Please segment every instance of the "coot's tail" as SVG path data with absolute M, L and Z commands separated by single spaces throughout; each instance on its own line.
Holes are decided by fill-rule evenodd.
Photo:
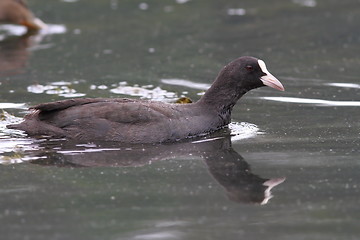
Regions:
M 33 119 L 28 119 L 18 124 L 12 124 L 5 126 L 10 129 L 15 129 L 24 131 L 30 136 L 40 136 L 44 135 L 58 137 L 65 137 L 65 134 L 66 135 L 64 130 L 55 126 L 53 126 L 45 122 Z

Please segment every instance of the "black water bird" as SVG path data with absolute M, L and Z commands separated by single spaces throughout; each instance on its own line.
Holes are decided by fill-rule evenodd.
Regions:
M 253 57 L 245 56 L 232 61 L 222 69 L 211 86 L 197 102 L 186 104 L 172 104 L 156 101 L 120 98 L 80 98 L 40 104 L 30 108 L 32 112 L 25 116 L 25 120 L 19 124 L 7 126 L 10 128 L 24 130 L 29 136 L 49 136 L 57 138 L 66 138 L 87 141 L 117 141 L 127 143 L 149 143 L 172 142 L 187 138 L 206 134 L 222 128 L 231 122 L 231 109 L 243 95 L 250 90 L 264 86 L 268 86 L 283 91 L 284 87 L 267 69 L 263 61 Z

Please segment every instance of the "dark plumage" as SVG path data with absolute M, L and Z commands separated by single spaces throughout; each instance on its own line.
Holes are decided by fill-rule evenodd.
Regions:
M 210 88 L 206 92 L 197 102 L 186 104 L 172 104 L 154 101 L 127 99 L 94 98 L 74 99 L 40 104 L 31 108 L 32 112 L 25 116 L 25 121 L 19 124 L 7 126 L 11 128 L 23 130 L 32 136 L 39 136 L 44 135 L 89 141 L 117 141 L 129 143 L 146 143 L 169 142 L 209 133 L 225 126 L 230 123 L 232 109 L 238 99 L 250 90 L 266 85 L 284 91 L 282 84 L 267 71 L 264 61 L 251 57 L 241 57 L 231 62 L 222 69 Z

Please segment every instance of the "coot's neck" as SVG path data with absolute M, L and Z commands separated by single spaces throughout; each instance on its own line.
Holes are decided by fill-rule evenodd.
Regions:
M 214 110 L 218 112 L 231 114 L 231 110 L 236 103 L 244 94 L 250 90 L 238 83 L 234 84 L 235 80 L 231 78 L 231 74 L 225 67 L 219 74 L 212 85 L 205 93 L 200 99 L 197 103 L 198 104 Z

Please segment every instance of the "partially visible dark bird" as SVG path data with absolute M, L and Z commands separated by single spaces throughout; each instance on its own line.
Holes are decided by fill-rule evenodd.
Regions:
M 29 9 L 26 3 L 22 0 L 0 0 L 0 23 L 14 24 L 26 26 L 29 31 L 37 31 L 41 29 L 46 27 L 46 24 L 41 21 L 40 19 L 36 18 L 33 14 Z

